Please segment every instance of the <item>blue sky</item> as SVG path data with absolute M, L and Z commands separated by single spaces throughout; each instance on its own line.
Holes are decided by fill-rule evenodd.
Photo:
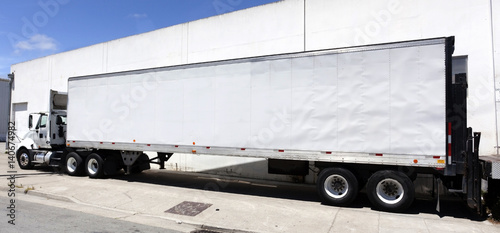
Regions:
M 20 0 L 14 1 L 2 0 L 0 11 L 0 78 L 6 78 L 10 70 L 10 65 L 57 53 L 75 49 L 111 40 L 183 23 L 220 14 L 278 1 L 276 0 L 141 0 L 51 0 Z

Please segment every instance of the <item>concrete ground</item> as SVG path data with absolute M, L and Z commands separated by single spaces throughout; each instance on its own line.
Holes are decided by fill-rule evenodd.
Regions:
M 483 219 L 478 219 L 468 212 L 463 202 L 455 200 L 441 200 L 441 214 L 435 211 L 435 201 L 427 200 L 416 200 L 411 208 L 406 213 L 389 213 L 372 210 L 365 194 L 361 194 L 351 207 L 335 207 L 321 204 L 313 186 L 219 177 L 200 174 L 181 173 L 155 169 L 149 170 L 137 175 L 118 175 L 102 179 L 90 179 L 86 177 L 72 177 L 51 168 L 39 168 L 32 170 L 20 170 L 16 163 L 16 200 L 33 202 L 75 210 L 82 212 L 186 232 L 191 232 L 201 228 L 223 232 L 408 232 L 500 232 L 500 225 L 491 223 Z M 7 154 L 0 154 L 0 177 L 7 178 L 8 162 Z M 1 184 L 0 191 L 7 195 L 9 187 Z M 0 221 L 0 227 L 7 222 L 7 217 Z M 0 144 L 2 150 L 6 147 Z M 7 203 L 0 203 L 1 207 Z

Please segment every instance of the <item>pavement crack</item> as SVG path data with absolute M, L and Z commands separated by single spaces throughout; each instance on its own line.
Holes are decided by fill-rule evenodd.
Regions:
M 423 221 L 426 227 L 427 232 L 430 232 L 427 222 L 425 218 L 423 218 Z
M 328 232 L 332 232 L 332 228 L 334 227 L 334 224 L 336 220 L 337 216 L 341 209 L 340 207 L 339 210 L 338 208 L 334 216 L 333 220 L 329 229 Z
M 126 191 L 128 192 L 124 192 L 125 197 L 126 196 L 131 200 L 133 200 L 132 197 L 127 193 L 131 191 Z
M 113 219 L 121 220 L 123 219 L 124 220 L 128 218 L 128 217 L 135 216 L 139 216 L 142 214 L 138 212 L 134 212 L 134 213 L 122 216 L 116 217 Z

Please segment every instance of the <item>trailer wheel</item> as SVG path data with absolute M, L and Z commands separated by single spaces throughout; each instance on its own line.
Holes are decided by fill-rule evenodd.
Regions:
M 340 206 L 345 206 L 350 204 L 357 197 L 358 191 L 358 182 L 356 178 L 353 173 L 346 169 L 342 168 L 326 168 L 319 173 L 318 179 L 317 186 L 319 194 L 322 199 L 325 203 Z
M 367 195 L 370 201 L 374 206 L 375 208 L 387 211 L 396 212 L 400 212 L 406 210 L 412 203 L 414 199 L 414 185 L 408 176 L 401 172 L 387 170 L 379 171 L 373 174 L 369 179 L 367 185 Z
M 85 164 L 85 170 L 87 175 L 91 178 L 99 178 L 103 177 L 104 173 L 104 161 L 98 154 L 94 153 L 91 153 L 87 158 Z
M 83 161 L 81 157 L 75 152 L 70 152 L 66 157 L 66 163 L 65 169 L 68 175 L 69 174 L 71 176 L 77 176 L 81 174 L 83 170 Z
M 31 161 L 30 151 L 24 148 L 20 149 L 19 149 L 17 153 L 17 157 L 18 163 L 21 169 L 29 169 L 33 168 L 32 159 Z

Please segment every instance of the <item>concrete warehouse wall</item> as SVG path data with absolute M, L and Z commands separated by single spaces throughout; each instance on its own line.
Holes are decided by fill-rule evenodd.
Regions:
M 18 122 L 26 121 L 29 112 L 44 111 L 48 110 L 49 89 L 66 91 L 68 77 L 199 62 L 224 59 L 348 46 L 456 35 L 456 48 L 454 56 L 467 56 L 469 84 L 468 115 L 468 125 L 483 133 L 480 150 L 483 155 L 498 154 L 497 145 L 498 132 L 496 106 L 500 99 L 495 97 L 496 86 L 500 87 L 498 76 L 499 64 L 498 51 L 494 51 L 493 46 L 500 47 L 498 23 L 500 12 L 500 3 L 488 0 L 450 0 L 442 1 L 422 0 L 418 1 L 388 0 L 373 1 L 363 0 L 344 1 L 336 0 L 287 0 L 157 30 L 13 65 L 10 70 L 16 74 L 12 117 Z M 267 179 L 265 164 L 260 160 L 223 157 L 211 158 L 204 156 L 174 156 L 170 164 L 172 169 L 194 171 L 206 170 Z M 28 129 L 21 122 L 19 130 L 21 135 Z M 255 163 L 246 167 L 233 165 Z
M 9 113 L 8 114 L 9 109 L 8 108 L 9 104 L 8 100 L 10 92 L 10 89 L 9 80 L 0 79 L 0 142 L 2 142 L 6 141 L 6 136 L 8 131 Z

